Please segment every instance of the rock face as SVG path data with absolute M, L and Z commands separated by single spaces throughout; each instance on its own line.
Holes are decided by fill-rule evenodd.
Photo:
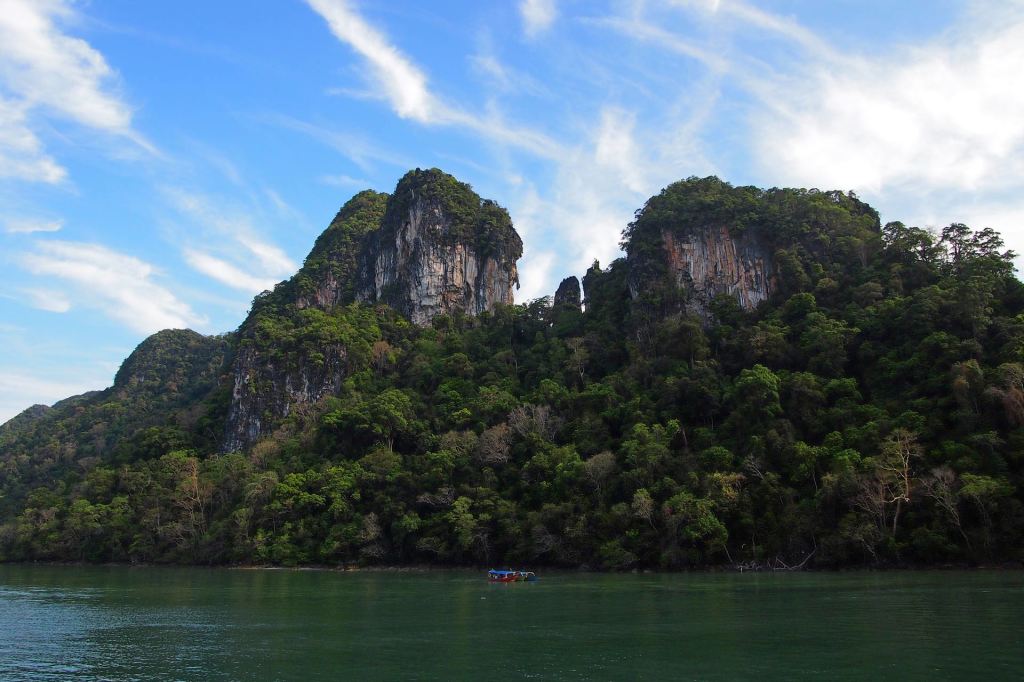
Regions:
M 356 299 L 362 302 L 385 302 L 408 317 L 415 325 L 427 325 L 435 316 L 461 310 L 474 315 L 493 309 L 496 304 L 513 304 L 513 289 L 519 285 L 516 263 L 522 252 L 522 243 L 505 211 L 492 202 L 482 200 L 467 186 L 437 169 L 426 171 L 413 171 L 401 180 L 389 202 L 381 229 L 367 242 Z
M 554 308 L 570 307 L 579 310 L 582 305 L 581 287 L 578 278 L 574 276 L 571 276 L 562 280 L 555 293 L 553 301 Z
M 681 225 L 674 228 L 663 228 L 656 233 L 653 247 L 627 253 L 629 294 L 640 317 L 658 317 L 684 310 L 701 318 L 708 324 L 711 320 L 710 305 L 715 296 L 724 295 L 733 296 L 744 310 L 752 310 L 769 298 L 775 288 L 773 251 L 760 234 L 749 230 L 736 236 L 727 224 L 696 227 Z
M 674 183 L 649 199 L 625 232 L 627 280 L 635 320 L 643 326 L 662 317 L 685 311 L 711 323 L 710 304 L 714 298 L 722 295 L 733 296 L 742 309 L 751 310 L 767 300 L 777 288 L 775 252 L 779 235 L 775 228 L 779 213 L 772 192 L 748 187 L 735 188 L 716 177 L 690 179 Z
M 294 298 L 297 308 L 315 307 L 324 310 L 353 302 L 361 285 L 360 266 L 375 235 L 379 232 L 388 204 L 389 194 L 366 190 L 355 195 L 343 206 L 327 228 L 318 238 L 300 270 L 289 283 L 296 290 L 287 294 L 284 298 Z
M 266 340 L 282 329 L 294 337 L 321 311 L 329 316 L 337 307 L 354 303 L 386 303 L 417 325 L 428 325 L 436 316 L 460 310 L 473 315 L 493 309 L 498 304 L 513 304 L 513 289 L 519 287 L 516 263 L 522 252 L 522 243 L 506 211 L 492 201 L 483 200 L 467 185 L 438 169 L 412 171 L 402 178 L 392 196 L 367 190 L 349 200 L 319 238 L 297 275 L 258 297 L 239 331 L 238 349 L 232 367 L 231 397 L 222 447 L 225 452 L 245 448 L 298 408 L 337 394 L 350 369 L 350 353 L 343 343 L 309 344 L 283 354 Z
M 680 234 L 667 230 L 662 230 L 661 237 L 669 274 L 677 286 L 690 292 L 688 306 L 691 311 L 702 315 L 714 297 L 723 294 L 734 296 L 742 308 L 749 310 L 767 300 L 772 291 L 773 267 L 770 250 L 749 232 L 735 239 L 726 225 L 699 229 Z M 640 292 L 630 292 L 636 297 Z
M 322 364 L 310 362 L 297 367 L 291 367 L 268 358 L 252 347 L 243 348 L 236 357 L 233 369 L 231 400 L 222 450 L 227 452 L 239 450 L 253 443 L 263 433 L 266 419 L 278 420 L 288 416 L 296 405 L 312 404 L 329 395 L 337 393 L 345 376 L 346 352 L 342 346 L 332 346 L 323 349 L 324 360 Z
M 418 325 L 427 325 L 435 316 L 461 310 L 474 315 L 491 310 L 498 304 L 513 304 L 513 290 L 519 286 L 516 262 L 522 253 L 522 243 L 506 211 L 495 203 L 480 198 L 469 186 L 436 169 L 411 171 L 400 181 L 393 196 L 367 190 L 356 195 L 341 210 L 320 238 L 299 273 L 287 284 L 294 288 L 297 308 L 315 307 L 325 310 L 351 302 L 386 303 Z

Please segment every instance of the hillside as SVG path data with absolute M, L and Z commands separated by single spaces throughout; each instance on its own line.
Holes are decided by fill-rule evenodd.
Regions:
M 1024 560 L 1024 289 L 998 234 L 953 223 L 938 234 L 897 223 L 880 224 L 877 212 L 850 193 L 732 186 L 716 178 L 692 178 L 672 184 L 647 202 L 623 232 L 623 258 L 563 281 L 552 299 L 513 304 L 522 244 L 505 210 L 440 170 L 407 173 L 392 195 L 361 191 L 342 207 L 294 277 L 259 296 L 237 332 L 210 338 L 185 330 L 161 331 L 128 357 L 110 389 L 30 409 L 0 428 L 0 559 L 301 564 L 539 564 L 613 569 L 711 566 L 820 566 L 976 563 Z

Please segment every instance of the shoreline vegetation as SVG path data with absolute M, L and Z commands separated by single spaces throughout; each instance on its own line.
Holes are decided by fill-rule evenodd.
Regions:
M 519 242 L 503 209 L 441 171 L 414 171 L 399 183 L 403 196 L 360 193 L 343 207 L 296 276 L 259 296 L 237 332 L 211 338 L 184 329 L 159 332 L 142 343 L 123 364 L 111 388 L 28 410 L 0 427 L 0 559 L 207 565 L 491 566 L 491 559 L 534 569 L 664 570 L 1019 565 L 1024 559 L 1024 287 L 997 232 L 954 223 L 936 232 L 889 222 L 850 192 L 735 187 L 714 177 L 680 180 L 649 200 L 623 232 L 624 258 L 590 267 L 581 282 L 568 276 L 553 297 L 510 306 L 493 300 L 513 280 Z M 392 234 L 414 234 L 424 248 L 391 283 L 374 280 L 376 300 L 356 300 L 349 280 L 370 259 L 390 278 Z M 449 255 L 473 253 L 476 276 L 438 284 L 489 305 L 472 316 L 416 289 L 419 275 L 445 277 Z M 418 325 L 400 311 L 404 305 L 430 318 Z
M 1000 563 L 983 564 L 953 563 L 933 564 L 853 565 L 811 568 L 806 566 L 736 565 L 709 565 L 670 570 L 651 568 L 634 568 L 622 570 L 609 570 L 598 567 L 582 566 L 573 567 L 531 564 L 528 569 L 546 574 L 641 575 L 666 575 L 748 573 L 816 573 L 947 571 L 983 572 L 1002 571 L 1011 572 L 1024 571 L 1024 561 L 1008 561 Z M 193 568 L 217 570 L 268 571 L 319 571 L 345 573 L 390 573 L 479 572 L 483 575 L 488 569 L 508 567 L 508 563 L 457 566 L 436 564 L 394 565 L 323 565 L 315 564 L 290 566 L 265 564 L 212 564 L 62 561 L 4 561 L 0 566 L 45 567 L 80 567 L 145 569 L 150 568 Z

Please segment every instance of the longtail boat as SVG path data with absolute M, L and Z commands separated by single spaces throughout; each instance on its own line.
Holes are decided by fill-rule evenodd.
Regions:
M 512 569 L 504 570 L 497 570 L 491 569 L 488 573 L 488 578 L 489 582 L 495 582 L 506 583 L 526 581 L 527 582 L 533 582 L 539 580 L 534 572 L 513 570 Z

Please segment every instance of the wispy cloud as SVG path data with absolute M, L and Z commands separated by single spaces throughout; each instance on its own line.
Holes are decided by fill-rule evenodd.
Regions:
M 237 237 L 239 243 L 255 257 L 264 271 L 280 275 L 291 274 L 297 267 L 296 263 L 279 247 L 266 241 L 261 240 L 251 235 L 242 234 Z
M 63 220 L 46 220 L 24 219 L 10 219 L 5 222 L 5 232 L 12 234 L 50 233 L 60 231 L 64 224 Z
M 702 11 L 717 19 L 744 24 L 761 32 L 772 34 L 795 44 L 821 58 L 835 59 L 841 56 L 832 47 L 813 32 L 794 19 L 776 14 L 759 8 L 741 0 L 669 0 L 670 5 Z
M 617 176 L 627 189 L 636 193 L 642 193 L 649 187 L 644 175 L 644 159 L 641 158 L 634 135 L 635 116 L 627 111 L 615 108 L 607 108 L 602 112 L 600 126 L 597 132 L 594 153 L 594 161 Z
M 237 210 L 225 209 L 222 204 L 199 194 L 179 189 L 167 189 L 163 192 L 171 204 L 189 221 L 193 228 L 184 239 L 185 243 L 182 250 L 186 263 L 196 270 L 229 287 L 252 294 L 271 288 L 279 280 L 293 273 L 298 265 L 279 247 L 260 235 L 249 216 Z M 203 242 L 203 249 L 194 245 L 195 241 Z
M 132 126 L 132 112 L 118 92 L 116 76 L 102 55 L 85 41 L 67 34 L 62 27 L 76 19 L 72 3 L 65 0 L 0 0 L 0 108 L 0 176 L 54 184 L 66 178 L 66 170 L 44 151 L 42 143 L 34 131 L 33 118 L 37 115 L 58 117 L 88 128 L 127 139 L 151 151 L 152 147 Z
M 580 274 L 596 259 L 606 263 L 618 253 L 619 235 L 648 191 L 651 182 L 642 171 L 640 143 L 636 137 L 631 113 L 615 107 L 605 107 L 581 144 L 572 148 L 555 168 L 552 182 L 540 191 L 534 183 L 528 183 L 520 200 L 514 207 L 513 215 L 526 243 L 522 281 L 525 297 L 532 297 L 552 293 L 557 280 L 550 253 L 557 250 L 563 265 L 569 265 L 570 272 Z
M 529 37 L 534 37 L 548 30 L 557 18 L 558 12 L 555 0 L 521 0 L 518 6 L 522 21 L 525 34 Z
M 425 72 L 391 43 L 385 34 L 371 25 L 344 0 L 306 0 L 310 7 L 324 18 L 334 36 L 354 50 L 366 61 L 372 76 L 369 80 L 371 90 L 387 101 L 398 116 L 426 124 L 456 126 L 499 144 L 524 150 L 543 158 L 559 158 L 563 148 L 551 137 L 529 127 L 508 122 L 495 107 L 483 113 L 473 113 L 445 102 L 430 90 Z
M 188 304 L 180 300 L 168 289 L 157 282 L 159 271 L 149 263 L 99 244 L 53 241 L 37 241 L 34 251 L 22 255 L 19 260 L 22 266 L 34 275 L 54 277 L 70 284 L 68 296 L 74 303 L 97 309 L 110 318 L 137 332 L 150 333 L 167 328 L 179 328 L 203 324 L 204 320 L 191 310 Z
M 343 174 L 325 175 L 319 178 L 319 182 L 326 185 L 343 188 L 354 188 L 352 187 L 363 188 L 370 187 L 372 183 L 367 180 L 353 177 Z
M 695 45 L 693 41 L 680 36 L 638 16 L 612 16 L 586 19 L 586 23 L 604 27 L 613 30 L 639 42 L 649 43 L 679 55 L 694 59 L 717 71 L 727 71 L 730 67 L 729 62 L 719 53 L 707 47 Z
M 697 12 L 724 31 L 743 29 L 754 40 L 766 35 L 780 39 L 796 50 L 789 61 L 782 59 L 748 74 L 732 67 L 728 77 L 751 96 L 747 133 L 754 162 L 764 184 L 854 189 L 877 205 L 888 217 L 935 226 L 963 220 L 1000 230 L 1015 250 L 1024 252 L 1024 225 L 1020 221 L 1024 179 L 1024 90 L 1010 85 L 1020 80 L 1018 71 L 1024 62 L 1024 2 L 977 2 L 965 10 L 953 27 L 929 40 L 868 53 L 837 49 L 794 18 L 774 14 L 739 0 L 672 0 L 672 5 Z M 740 44 L 731 50 L 747 71 L 755 64 Z
M 411 168 L 414 164 L 408 157 L 391 151 L 359 135 L 340 131 L 321 125 L 282 115 L 269 115 L 261 118 L 268 123 L 304 134 L 337 151 L 350 160 L 366 173 L 373 170 L 373 161 L 404 169 Z
M 476 54 L 470 56 L 469 61 L 473 69 L 488 87 L 501 93 L 520 96 L 524 95 L 548 98 L 553 98 L 553 93 L 534 76 L 521 70 L 513 68 L 503 62 L 495 55 L 489 39 L 482 41 L 481 47 Z
M 71 308 L 71 303 L 67 296 L 64 292 L 47 289 L 24 289 L 23 294 L 28 297 L 30 304 L 35 308 L 50 312 L 61 313 L 68 312 Z
M 66 170 L 44 151 L 42 143 L 29 126 L 28 121 L 28 105 L 7 100 L 0 96 L 0 178 L 11 178 L 31 182 L 59 183 L 67 176 Z
M 184 256 L 187 263 L 196 270 L 227 286 L 245 292 L 252 293 L 272 289 L 277 280 L 272 278 L 258 277 L 224 260 L 215 257 L 209 254 L 186 247 L 184 251 Z
M 549 250 L 542 251 L 536 250 L 529 254 L 529 258 L 525 259 L 519 269 L 520 288 L 516 293 L 516 300 L 521 301 L 531 301 L 541 297 L 550 295 L 554 293 L 550 286 L 555 279 L 554 268 L 557 262 L 557 254 Z
M 371 69 L 373 80 L 379 83 L 383 94 L 399 116 L 425 122 L 433 120 L 437 115 L 438 106 L 428 89 L 426 75 L 394 46 L 390 44 L 383 34 L 367 22 L 344 0 L 307 0 L 309 6 L 326 20 L 331 31 L 341 41 L 349 45 L 366 60 Z

